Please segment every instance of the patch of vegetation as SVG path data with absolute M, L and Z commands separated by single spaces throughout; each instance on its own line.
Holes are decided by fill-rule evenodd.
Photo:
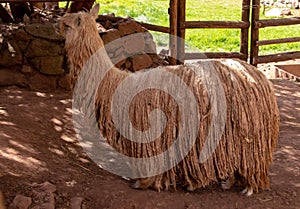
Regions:
M 113 13 L 117 16 L 125 17 L 129 16 L 136 19 L 136 20 L 163 26 L 169 26 L 169 16 L 168 14 L 169 0 L 154 0 L 150 1 L 142 0 L 100 0 L 101 5 L 100 14 L 108 14 Z M 240 30 L 236 29 L 190 29 L 186 31 L 186 40 L 189 46 L 194 49 L 197 48 L 197 51 L 203 51 L 207 52 L 211 51 L 222 52 L 220 51 L 237 52 L 240 48 Z M 186 11 L 186 20 L 190 21 L 205 20 L 232 20 L 236 21 L 241 20 L 242 9 L 242 0 L 217 0 L 213 1 L 207 0 L 187 0 Z M 295 25 L 293 26 L 284 26 L 260 29 L 260 40 L 266 40 L 278 38 L 296 37 L 300 35 L 300 25 Z M 294 43 L 270 45 L 260 47 L 260 54 L 276 53 L 288 51 L 299 50 L 300 46 L 300 42 Z M 167 35 L 156 32 L 154 34 L 155 39 L 162 45 L 167 45 L 168 43 Z M 273 18 L 271 17 L 266 17 L 261 13 L 261 19 Z M 293 15 L 296 10 L 292 10 Z
M 169 26 L 169 19 L 168 10 L 169 0 L 154 0 L 150 1 L 140 0 L 142 1 L 134 0 L 120 0 L 116 1 L 110 0 L 99 0 L 101 6 L 100 11 L 101 14 L 109 14 L 113 13 L 117 16 L 127 17 L 131 17 L 139 21 L 141 21 L 154 24 L 158 24 L 164 26 Z

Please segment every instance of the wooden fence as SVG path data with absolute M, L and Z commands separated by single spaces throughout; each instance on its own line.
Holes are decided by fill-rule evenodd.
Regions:
M 281 61 L 292 59 L 300 58 L 300 51 L 289 52 L 260 56 L 259 55 L 259 46 L 270 44 L 276 44 L 294 42 L 300 42 L 300 37 L 288 37 L 280 39 L 266 40 L 259 40 L 259 29 L 261 28 L 275 26 L 282 26 L 300 24 L 300 17 L 262 20 L 259 19 L 260 7 L 260 0 L 243 0 L 241 12 L 242 16 L 240 21 L 186 21 L 186 0 L 170 0 L 170 6 L 169 10 L 170 20 L 170 27 L 165 27 L 142 23 L 147 29 L 171 34 L 170 39 L 170 45 L 169 45 L 171 60 L 171 64 L 177 64 L 184 60 L 208 58 L 238 58 L 244 60 L 248 60 L 251 64 L 255 65 L 262 63 Z M 214 52 L 192 53 L 185 53 L 185 33 L 186 29 L 192 29 L 194 28 L 200 29 L 203 28 L 216 28 L 239 29 L 241 30 L 240 45 L 240 51 L 236 52 Z M 249 51 L 249 33 L 251 38 L 250 45 L 250 54 Z M 250 21 L 250 10 L 252 13 L 252 17 Z
M 241 21 L 186 21 L 186 0 L 170 0 L 169 17 L 169 27 L 160 26 L 146 23 L 140 23 L 145 27 L 150 30 L 166 33 L 170 34 L 169 45 L 171 64 L 178 64 L 185 60 L 208 58 L 238 58 L 244 60 L 249 60 L 251 64 L 255 65 L 262 63 L 281 61 L 291 59 L 300 58 L 300 51 L 289 52 L 260 56 L 259 55 L 259 46 L 271 44 L 276 44 L 294 42 L 300 42 L 300 37 L 288 37 L 279 39 L 267 40 L 259 40 L 259 29 L 261 28 L 275 26 L 283 26 L 300 24 L 300 18 L 293 18 L 273 19 L 263 20 L 259 19 L 260 9 L 260 0 L 243 0 L 242 3 L 241 14 Z M 192 53 L 185 53 L 185 35 L 186 29 L 197 29 L 203 28 L 228 29 L 241 29 L 240 46 L 240 51 L 236 52 L 214 52 Z M 63 1 L 68 1 L 66 0 L 30 0 L 27 2 L 40 2 Z M 89 3 L 89 7 L 95 0 L 75 0 L 72 2 L 84 2 Z M 0 2 L 24 2 L 27 0 L 0 0 Z M 251 34 L 250 49 L 250 54 L 249 51 L 249 33 Z M 250 21 L 250 13 L 252 7 L 252 17 Z
M 170 53 L 171 57 L 177 58 L 177 62 L 174 58 L 171 64 L 176 64 L 183 60 L 195 59 L 208 58 L 238 58 L 243 60 L 247 60 L 248 56 L 248 41 L 250 22 L 249 20 L 250 16 L 250 0 L 243 0 L 242 7 L 242 16 L 241 21 L 186 21 L 186 0 L 170 0 L 170 34 L 175 37 L 179 37 L 179 39 L 171 37 L 170 44 Z M 237 29 L 241 29 L 241 33 L 240 52 L 223 52 L 185 53 L 185 33 L 186 29 L 194 29 L 196 28 L 198 29 L 203 28 L 218 28 Z
M 287 52 L 267 55 L 259 56 L 259 46 L 267 45 L 272 44 L 278 44 L 296 42 L 300 42 L 300 37 L 289 37 L 278 39 L 263 40 L 259 40 L 259 29 L 261 28 L 279 26 L 286 26 L 291 25 L 300 24 L 300 17 L 296 18 L 296 17 L 291 18 L 273 19 L 261 20 L 259 16 L 260 16 L 260 0 L 253 0 L 252 4 L 251 37 L 250 58 L 250 62 L 252 65 L 256 65 L 260 63 L 283 61 L 287 60 L 292 59 L 300 58 L 300 51 Z

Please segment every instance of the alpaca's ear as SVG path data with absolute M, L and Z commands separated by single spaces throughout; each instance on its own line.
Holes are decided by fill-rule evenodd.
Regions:
M 91 10 L 90 14 L 96 19 L 97 17 L 98 19 L 99 8 L 100 10 L 100 4 L 96 4 Z
M 80 26 L 81 22 L 81 16 L 79 15 L 75 20 L 76 25 L 77 27 Z

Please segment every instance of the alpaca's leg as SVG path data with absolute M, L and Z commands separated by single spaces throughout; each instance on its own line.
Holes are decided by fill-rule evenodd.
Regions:
M 140 183 L 141 185 L 140 180 L 137 180 L 131 184 L 131 187 L 135 189 L 140 189 Z
M 190 184 L 186 189 L 188 189 L 186 190 L 191 192 L 194 191 L 198 188 L 200 187 L 194 184 Z
M 236 180 L 234 175 L 230 176 L 227 180 L 221 182 L 221 185 L 222 189 L 226 190 L 231 188 L 234 184 Z
M 241 194 L 243 194 L 247 196 L 251 196 L 253 193 L 253 188 L 251 186 L 247 186 L 244 190 L 241 191 Z
M 235 184 L 236 180 L 235 176 L 234 175 L 230 177 L 226 180 L 221 182 L 221 185 L 222 189 L 226 189 L 225 190 L 229 189 Z M 246 188 L 241 191 L 241 194 L 248 196 L 251 196 L 253 193 L 253 188 L 250 186 L 246 186 Z
M 135 181 L 131 186 L 132 188 L 137 189 L 146 189 L 152 186 L 153 186 L 154 182 L 155 182 L 155 178 L 154 177 L 150 177 L 148 178 L 140 179 Z

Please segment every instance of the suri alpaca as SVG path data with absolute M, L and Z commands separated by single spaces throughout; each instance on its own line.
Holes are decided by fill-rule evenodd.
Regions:
M 141 189 L 152 188 L 159 190 L 179 186 L 185 187 L 190 191 L 221 181 L 223 189 L 229 189 L 234 183 L 237 178 L 245 187 L 244 194 L 249 195 L 261 188 L 269 188 L 269 179 L 268 175 L 273 153 L 278 140 L 279 124 L 279 114 L 276 99 L 272 85 L 261 72 L 254 67 L 241 60 L 221 59 L 205 60 L 192 64 L 159 67 L 155 69 L 148 69 L 133 73 L 119 70 L 114 66 L 104 49 L 100 55 L 96 52 L 103 49 L 104 45 L 97 30 L 96 20 L 100 5 L 96 5 L 90 12 L 82 12 L 67 14 L 60 20 L 60 33 L 66 38 L 65 47 L 69 61 L 71 82 L 73 89 L 90 58 L 94 56 L 91 66 L 99 70 L 87 79 L 92 82 L 104 68 L 110 68 L 92 95 L 83 95 L 82 100 L 93 101 L 97 124 L 100 132 L 111 146 L 119 152 L 129 157 L 147 159 L 164 152 L 172 145 L 182 129 L 180 124 L 184 117 L 179 113 L 193 108 L 197 110 L 197 120 L 190 124 L 183 138 L 187 145 L 192 142 L 192 135 L 189 131 L 196 129 L 196 138 L 189 151 L 183 155 L 180 150 L 176 153 L 183 158 L 164 172 L 152 175 L 151 168 L 164 166 L 161 162 L 147 168 L 149 173 L 137 178 L 132 187 Z M 113 104 L 113 96 L 119 85 L 130 76 L 135 76 L 132 81 L 138 90 L 145 82 L 160 78 L 153 76 L 153 72 L 166 72 L 162 80 L 160 88 L 167 86 L 179 91 L 174 85 L 175 77 L 181 79 L 186 87 L 191 91 L 197 106 L 193 107 L 189 102 L 183 103 L 184 110 L 168 92 L 156 90 L 152 88 L 142 91 L 133 98 L 127 113 L 134 127 L 142 132 L 152 128 L 150 113 L 159 109 L 163 111 L 167 119 L 163 132 L 152 141 L 145 143 L 129 140 L 115 127 L 116 123 L 113 119 L 112 107 L 116 104 L 117 110 L 121 108 L 121 103 Z M 208 136 L 210 127 L 214 127 L 213 114 L 224 111 L 226 116 L 224 129 L 214 150 L 205 160 L 200 162 L 201 154 Z M 215 71 L 225 95 L 223 99 L 212 100 L 211 86 L 205 85 L 211 81 L 210 71 Z M 83 87 L 82 93 L 92 91 L 88 85 Z M 213 110 L 214 102 L 218 106 L 217 111 Z M 202 76 L 201 71 L 210 76 Z M 193 127 L 194 122 L 199 127 Z M 180 100 L 189 100 L 184 97 Z M 208 147 L 213 149 L 214 144 Z M 223 102 L 225 106 L 219 106 Z

